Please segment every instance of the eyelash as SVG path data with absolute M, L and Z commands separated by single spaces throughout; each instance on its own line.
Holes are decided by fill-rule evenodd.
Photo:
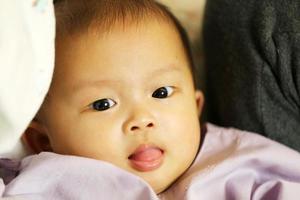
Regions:
M 113 107 L 117 104 L 113 99 L 105 98 L 106 99 L 101 99 L 94 102 L 89 105 L 90 108 L 97 111 L 104 111 L 109 109 Z M 152 97 L 155 98 L 160 99 L 164 99 L 169 97 L 173 95 L 175 88 L 171 86 L 165 86 L 157 89 L 152 93 Z

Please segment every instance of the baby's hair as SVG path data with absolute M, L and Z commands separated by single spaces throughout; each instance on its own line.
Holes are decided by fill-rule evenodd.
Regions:
M 195 68 L 189 41 L 187 33 L 176 17 L 163 5 L 153 0 L 54 0 L 56 20 L 56 34 L 57 38 L 62 38 L 76 34 L 92 31 L 95 32 L 109 32 L 116 24 L 125 27 L 129 24 L 134 23 L 140 23 L 146 20 L 161 20 L 174 26 L 179 33 L 193 76 L 195 76 Z

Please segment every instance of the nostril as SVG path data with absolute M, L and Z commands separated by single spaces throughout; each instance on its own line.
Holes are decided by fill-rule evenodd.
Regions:
M 129 129 L 132 131 L 135 131 L 140 129 L 140 126 L 133 126 Z M 148 123 L 145 128 L 150 128 L 154 127 L 154 124 L 152 123 Z
M 140 128 L 136 126 L 134 126 L 130 128 L 132 129 L 130 130 L 134 131 Z
M 150 123 L 146 126 L 149 128 L 153 127 L 154 126 L 153 123 Z

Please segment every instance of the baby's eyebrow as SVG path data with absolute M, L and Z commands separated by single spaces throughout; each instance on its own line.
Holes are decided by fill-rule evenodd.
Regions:
M 122 82 L 121 80 L 114 80 L 106 79 L 104 80 L 83 80 L 79 81 L 72 87 L 73 91 L 77 92 L 86 88 L 96 87 L 100 87 L 104 85 L 106 86 L 111 85 L 111 86 L 115 85 L 119 85 L 123 83 Z M 149 73 L 147 75 L 146 79 L 153 79 L 153 77 L 158 76 L 162 74 L 171 73 L 181 73 L 181 69 L 179 67 L 175 66 L 160 68 Z
M 148 74 L 148 78 L 152 79 L 150 78 L 157 76 L 161 74 L 170 73 L 175 73 L 173 72 L 180 73 L 182 72 L 180 68 L 176 66 L 170 66 L 172 67 L 168 66 L 170 67 L 160 68 Z
M 75 91 L 77 92 L 86 88 L 95 87 L 93 88 L 98 87 L 105 85 L 114 85 L 119 84 L 122 82 L 118 80 L 80 80 L 82 81 L 78 81 L 72 88 L 74 92 Z

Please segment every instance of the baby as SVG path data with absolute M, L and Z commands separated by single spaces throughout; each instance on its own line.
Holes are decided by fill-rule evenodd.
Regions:
M 30 129 L 31 133 L 27 132 L 27 139 L 37 152 L 48 150 L 61 154 L 82 156 L 109 162 L 143 178 L 153 187 L 156 193 L 162 192 L 188 168 L 194 160 L 199 149 L 200 139 L 200 128 L 198 119 L 203 102 L 203 94 L 195 89 L 192 75 L 194 69 L 186 36 L 178 22 L 166 9 L 152 1 L 74 1 L 57 2 L 56 9 L 57 25 L 55 70 L 52 84 L 47 97 Z M 44 138 L 49 138 L 49 142 Z
M 37 152 L 48 150 L 61 154 L 82 156 L 109 162 L 143 178 L 153 187 L 156 193 L 162 192 L 188 168 L 194 160 L 199 149 L 200 139 L 200 129 L 198 118 L 203 102 L 203 96 L 201 92 L 195 90 L 193 79 L 193 65 L 186 36 L 178 22 L 165 8 L 151 1 L 60 1 L 55 5 L 57 21 L 56 52 L 56 59 L 54 77 L 47 97 L 27 134 L 28 141 Z
M 57 26 L 55 71 L 49 92 L 40 110 L 25 133 L 26 140 L 35 152 L 50 151 L 55 153 L 43 153 L 26 158 L 18 167 L 20 175 L 10 182 L 4 190 L 6 195 L 16 195 L 20 189 L 20 182 L 42 183 L 52 188 L 47 195 L 59 194 L 61 199 L 70 193 L 78 194 L 77 188 L 81 188 L 79 199 L 93 199 L 90 195 L 95 194 L 94 199 L 99 199 L 100 195 L 105 199 L 157 199 L 156 193 L 162 199 L 196 199 L 200 196 L 204 199 L 261 199 L 275 196 L 286 198 L 300 192 L 295 188 L 300 188 L 300 157 L 298 153 L 262 137 L 232 129 L 223 129 L 209 124 L 204 126 L 207 130 L 201 136 L 199 119 L 204 99 L 201 91 L 196 90 L 194 82 L 195 71 L 186 34 L 177 20 L 166 8 L 151 0 L 62 0 L 55 3 Z M 68 174 L 74 169 L 74 163 L 86 170 L 76 186 L 72 185 L 73 190 L 68 192 L 63 189 L 68 182 L 54 182 L 49 180 Z M 31 171 L 28 166 L 35 167 L 50 179 L 39 178 L 37 182 L 36 173 L 30 176 Z M 94 185 L 106 185 L 109 189 L 86 187 L 90 182 L 89 176 L 93 176 Z M 101 173 L 87 174 L 99 165 L 105 166 Z M 117 186 L 122 185 L 133 194 L 122 193 Z M 108 168 L 117 169 L 107 177 Z M 75 180 L 71 177 L 83 173 L 79 171 L 66 179 Z M 143 191 L 143 196 L 135 195 L 138 191 Z M 21 184 L 25 193 L 31 193 Z M 99 176 L 106 177 L 104 183 Z M 41 194 L 46 195 L 45 188 Z M 273 157 L 276 151 L 277 158 Z

